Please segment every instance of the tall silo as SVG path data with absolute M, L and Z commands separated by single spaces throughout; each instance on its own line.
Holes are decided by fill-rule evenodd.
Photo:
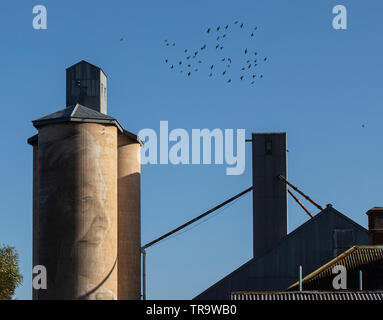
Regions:
M 137 142 L 136 138 L 126 133 L 118 135 L 118 209 L 119 213 L 118 220 L 118 295 L 120 300 L 136 300 L 140 299 L 141 289 L 141 234 L 140 211 L 140 180 L 141 175 L 140 160 L 140 146 Z
M 47 271 L 47 289 L 34 290 L 33 299 L 121 299 L 140 299 L 140 287 L 136 287 L 140 279 L 140 251 L 132 249 L 140 246 L 140 161 L 139 157 L 140 141 L 138 137 L 122 128 L 117 120 L 99 111 L 106 111 L 106 104 L 86 105 L 76 104 L 34 121 L 34 125 L 38 130 L 38 134 L 27 141 L 34 146 L 33 249 L 33 265 L 44 265 Z M 67 81 L 67 95 L 73 95 L 72 76 L 76 74 L 75 82 L 83 88 L 82 78 L 86 78 L 88 83 L 97 83 L 101 69 L 83 61 L 66 70 L 72 81 Z M 103 91 L 90 91 L 97 96 L 90 99 L 84 99 L 84 90 L 78 92 L 78 101 L 88 102 L 103 98 L 99 96 Z M 120 261 L 122 270 L 129 271 L 123 276 L 119 276 Z M 83 76 L 78 70 L 85 70 L 87 74 Z M 129 201 L 123 201 L 126 193 Z

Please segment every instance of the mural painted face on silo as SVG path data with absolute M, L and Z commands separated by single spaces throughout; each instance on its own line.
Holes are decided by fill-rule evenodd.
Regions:
M 106 186 L 102 174 L 99 161 L 100 151 L 100 146 L 96 139 L 88 132 L 84 131 L 82 139 L 84 151 L 80 160 L 83 165 L 83 170 L 92 173 L 82 175 L 82 193 L 77 196 L 76 200 L 79 214 L 77 224 L 82 227 L 78 232 L 76 243 L 79 257 L 78 262 L 78 270 L 80 286 L 83 289 L 80 295 L 88 299 L 116 299 L 115 294 L 101 285 L 96 283 L 95 280 L 99 279 L 106 271 L 103 254 L 103 246 L 105 238 L 110 226 L 110 219 L 105 209 L 106 193 Z
M 48 278 L 51 277 L 51 284 L 55 291 L 66 291 L 69 297 L 72 291 L 76 297 L 82 299 L 98 299 L 107 300 L 116 299 L 116 294 L 104 286 L 116 263 L 112 266 L 106 264 L 103 248 L 111 224 L 109 215 L 105 207 L 106 199 L 106 186 L 100 164 L 100 156 L 101 148 L 99 143 L 86 128 L 72 130 L 64 136 L 58 134 L 49 138 L 48 152 L 43 156 L 49 159 L 49 178 L 45 180 L 44 187 L 48 196 L 40 198 L 42 212 L 55 212 L 55 220 L 51 230 L 46 230 L 50 241 L 49 252 L 54 253 L 48 257 Z

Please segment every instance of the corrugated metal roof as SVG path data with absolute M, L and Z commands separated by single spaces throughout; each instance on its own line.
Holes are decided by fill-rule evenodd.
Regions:
M 118 121 L 118 120 L 105 114 L 99 112 L 79 104 L 63 109 L 43 117 L 36 120 L 32 121 L 33 125 L 37 128 L 44 125 L 52 124 L 56 123 L 73 122 L 82 122 L 97 123 L 114 125 L 125 135 L 143 145 L 142 140 L 136 135 L 124 129 Z M 32 145 L 38 141 L 38 136 L 36 135 L 28 139 L 28 143 Z
M 340 255 L 316 270 L 302 279 L 302 285 L 308 289 L 307 287 L 323 279 L 333 277 L 333 267 L 337 265 L 342 265 L 348 270 L 353 270 L 360 269 L 364 266 L 383 262 L 383 246 L 353 246 Z M 299 287 L 299 281 L 289 287 L 287 290 L 297 290 Z
M 241 300 L 264 301 L 361 301 L 365 300 L 372 301 L 383 301 L 383 291 L 336 291 L 330 292 L 308 291 L 290 291 L 288 292 L 234 292 L 230 295 L 232 300 Z
M 55 122 L 71 121 L 82 120 L 93 120 L 106 122 L 114 124 L 122 131 L 123 131 L 121 126 L 116 119 L 107 115 L 86 107 L 79 104 L 76 104 L 43 117 L 33 121 L 32 122 L 36 128 L 37 127 L 45 124 L 49 124 Z

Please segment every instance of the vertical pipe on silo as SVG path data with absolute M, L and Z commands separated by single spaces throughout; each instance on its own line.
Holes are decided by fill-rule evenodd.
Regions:
M 141 235 L 140 196 L 140 179 L 141 175 L 140 160 L 140 144 L 136 141 L 123 134 L 119 134 L 118 139 L 118 300 L 139 300 L 141 296 Z

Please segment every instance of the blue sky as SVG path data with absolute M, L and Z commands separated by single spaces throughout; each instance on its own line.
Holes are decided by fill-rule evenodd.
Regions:
M 32 150 L 25 140 L 36 133 L 30 121 L 65 107 L 65 68 L 83 59 L 102 67 L 108 77 L 108 114 L 119 119 L 124 127 L 134 133 L 146 127 L 158 130 L 161 119 L 169 121 L 169 129 L 183 128 L 191 132 L 193 128 L 246 129 L 248 139 L 252 132 L 286 131 L 288 143 L 288 177 L 323 206 L 329 204 L 367 228 L 366 210 L 383 204 L 381 190 L 383 154 L 381 144 L 383 45 L 381 40 L 383 1 L 322 0 L 192 1 L 49 1 L 37 0 L 19 1 L 3 0 L 0 9 L 0 57 L 2 106 L 2 155 L 0 159 L 0 243 L 14 245 L 19 253 L 24 282 L 15 294 L 18 299 L 31 299 L 32 240 Z M 149 299 L 190 299 L 251 258 L 252 254 L 251 213 L 251 194 L 247 195 L 219 215 L 183 234 L 152 247 L 147 252 L 147 293 Z M 251 182 L 251 149 L 246 145 L 246 170 L 241 176 L 226 176 L 224 165 L 147 165 L 142 167 L 142 244 L 146 243 L 250 186 Z M 164 62 L 164 58 L 178 59 L 184 48 L 197 48 L 208 41 L 206 28 L 232 24 L 236 20 L 243 22 L 245 27 L 258 26 L 256 37 L 252 40 L 237 32 L 228 33 L 226 55 L 237 61 L 243 58 L 242 47 L 252 46 L 269 61 L 259 67 L 264 75 L 253 87 L 238 80 L 229 85 L 222 77 L 209 79 L 206 72 L 198 72 L 190 77 L 172 71 Z M 348 29 L 335 31 L 332 27 L 332 8 L 339 3 L 345 5 L 348 11 Z M 37 31 L 32 28 L 32 7 L 38 4 L 45 5 L 48 11 L 48 29 Z M 308 220 L 308 216 L 289 199 L 289 232 Z M 205 65 L 220 58 L 210 46 L 203 57 Z M 163 45 L 166 38 L 177 43 L 174 50 Z

